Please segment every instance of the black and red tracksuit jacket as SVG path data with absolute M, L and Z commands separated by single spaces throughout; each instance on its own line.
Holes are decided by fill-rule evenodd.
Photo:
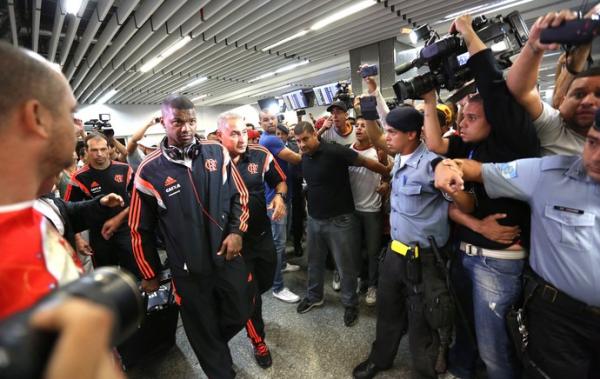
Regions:
M 240 156 L 236 164 L 236 167 L 240 174 L 249 193 L 249 202 L 250 222 L 248 230 L 244 237 L 244 241 L 251 241 L 261 237 L 265 232 L 271 228 L 270 220 L 267 214 L 267 207 L 265 193 L 265 184 L 268 184 L 271 188 L 275 188 L 281 181 L 285 182 L 286 177 L 283 171 L 268 149 L 260 145 L 250 144 L 245 153 Z M 244 256 L 247 257 L 250 252 L 244 249 Z
M 103 170 L 97 170 L 87 164 L 72 174 L 65 195 L 65 201 L 75 202 L 94 198 L 98 196 L 114 193 L 121 196 L 125 203 L 124 207 L 128 207 L 130 202 L 130 193 L 133 176 L 133 171 L 127 164 L 115 161 L 111 161 L 110 166 Z M 97 218 L 90 226 L 90 230 L 95 233 L 99 233 L 105 220 L 115 216 L 125 208 L 121 207 L 115 207 L 107 210 L 103 218 Z M 128 226 L 126 223 L 122 223 L 117 232 L 129 233 Z
M 198 153 L 193 159 L 181 160 L 172 159 L 163 150 L 164 140 L 160 148 L 147 156 L 138 168 L 134 181 L 129 218 L 135 259 L 143 277 L 149 279 L 155 277 L 161 266 L 155 243 L 155 232 L 157 224 L 161 231 L 165 242 L 171 271 L 174 276 L 183 276 L 191 274 L 206 275 L 225 263 L 225 255 L 217 255 L 223 240 L 230 233 L 242 234 L 248 229 L 248 192 L 226 149 L 218 143 L 211 141 L 198 141 Z

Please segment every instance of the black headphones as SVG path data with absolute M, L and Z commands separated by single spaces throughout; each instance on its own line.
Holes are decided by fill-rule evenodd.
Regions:
M 185 147 L 182 149 L 178 147 L 174 146 L 167 145 L 166 138 L 163 145 L 163 150 L 167 156 L 171 159 L 176 160 L 182 160 L 186 157 L 190 159 L 195 159 L 200 153 L 200 143 L 197 141 L 194 143 Z

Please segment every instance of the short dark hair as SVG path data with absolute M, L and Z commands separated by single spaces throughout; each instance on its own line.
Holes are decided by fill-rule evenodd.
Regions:
M 596 76 L 600 76 L 600 65 L 593 65 L 586 69 L 575 75 L 574 80 L 576 79 L 589 77 Z
M 108 147 L 109 145 L 109 141 L 107 137 L 103 134 L 101 133 L 93 132 L 91 133 L 90 133 L 86 136 L 84 141 L 85 143 L 85 147 L 87 150 L 88 146 L 88 141 L 94 139 L 102 139 L 106 141 Z
M 59 110 L 57 106 L 64 97 L 65 86 L 58 78 L 58 72 L 53 72 L 52 66 L 34 53 L 21 48 L 20 49 L 0 40 L 0 81 L 2 88 L 0 92 L 0 113 L 4 116 L 10 114 L 19 106 L 26 101 L 33 99 L 40 101 L 52 114 L 57 114 Z
M 315 132 L 315 130 L 312 124 L 308 122 L 304 121 L 300 121 L 295 127 L 294 129 L 294 133 L 295 135 L 299 135 L 305 132 L 311 133 L 311 134 Z
M 476 93 L 472 95 L 469 95 L 467 99 L 467 103 L 476 103 L 483 104 L 483 98 L 480 93 Z
M 185 96 L 176 94 L 171 94 L 165 98 L 161 104 L 161 111 L 165 112 L 164 111 L 169 108 L 172 109 L 177 109 L 186 110 L 194 108 L 194 104 L 190 99 Z

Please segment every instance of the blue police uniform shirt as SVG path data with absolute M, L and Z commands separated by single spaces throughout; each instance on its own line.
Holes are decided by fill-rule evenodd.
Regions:
M 600 306 L 600 229 L 598 223 L 600 212 L 600 183 L 595 182 L 586 174 L 582 158 L 577 156 L 550 156 L 539 159 L 526 159 L 497 164 L 484 164 L 482 168 L 483 181 L 488 195 L 493 198 L 509 197 L 528 202 L 531 208 L 531 240 L 530 265 L 537 274 L 566 294 L 591 306 Z
M 445 245 L 449 236 L 448 203 L 440 191 L 433 186 L 434 173 L 431 167 L 431 161 L 439 157 L 427 149 L 424 143 L 421 143 L 407 161 L 401 166 L 400 155 L 397 155 L 392 171 L 391 211 L 390 215 L 391 233 L 392 238 L 406 244 L 418 243 L 422 247 L 430 247 L 428 236 L 432 235 L 439 246 Z

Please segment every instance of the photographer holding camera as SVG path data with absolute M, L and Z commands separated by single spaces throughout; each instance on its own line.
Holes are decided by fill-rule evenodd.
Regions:
M 477 205 L 469 215 L 456 206 L 450 207 L 449 216 L 457 225 L 456 234 L 460 243 L 457 259 L 452 268 L 452 283 L 456 290 L 458 300 L 475 332 L 477 346 L 472 346 L 464 321 L 456 322 L 456 344 L 451 348 L 449 369 L 453 375 L 466 378 L 474 374 L 478 352 L 485 364 L 489 378 L 516 378 L 519 371 L 512 344 L 506 329 L 504 317 L 512 305 L 519 300 L 521 292 L 521 275 L 527 255 L 529 228 L 529 209 L 524 203 L 507 199 L 490 199 L 482 184 L 473 184 L 471 191 Z M 515 159 L 539 156 L 539 143 L 528 115 L 510 94 L 492 52 L 481 40 L 473 29 L 471 16 L 465 15 L 455 20 L 449 31 L 461 34 L 467 46 L 470 57 L 467 63 L 469 69 L 473 72 L 479 93 L 469 97 L 464 108 L 464 116 L 460 124 L 460 136 L 442 137 L 436 106 L 435 90 L 424 94 L 426 143 L 431 151 L 452 158 L 468 158 L 483 162 L 507 162 Z
M 540 94 L 536 87 L 540 66 L 546 51 L 558 48 L 559 44 L 544 44 L 540 42 L 541 33 L 549 28 L 557 27 L 566 21 L 573 20 L 577 17 L 573 12 L 566 10 L 559 12 L 552 12 L 538 19 L 531 28 L 529 38 L 526 45 L 508 72 L 507 83 L 509 89 L 519 103 L 523 105 L 533 120 L 541 145 L 543 155 L 550 155 L 555 154 L 568 155 L 579 154 L 582 150 L 585 143 L 587 132 L 592 124 L 595 112 L 600 106 L 600 68 L 592 67 L 576 75 L 570 84 L 566 93 L 557 110 L 542 101 Z

